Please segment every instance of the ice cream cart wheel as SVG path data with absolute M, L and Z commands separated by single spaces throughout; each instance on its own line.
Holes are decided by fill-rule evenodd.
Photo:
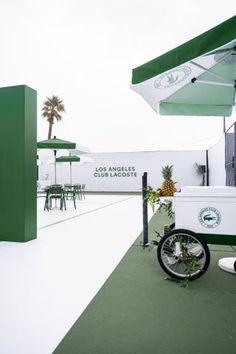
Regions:
M 199 235 L 189 230 L 181 229 L 175 229 L 162 237 L 157 248 L 157 257 L 160 264 L 164 271 L 173 278 L 185 280 L 186 278 L 193 280 L 198 278 L 204 274 L 208 267 L 210 262 L 210 253 L 206 241 Z

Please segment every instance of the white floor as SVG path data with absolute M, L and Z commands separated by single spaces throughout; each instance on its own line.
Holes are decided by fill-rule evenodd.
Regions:
M 87 195 L 85 200 L 79 201 L 77 210 L 74 210 L 72 202 L 68 201 L 66 212 L 54 209 L 48 212 L 43 210 L 43 198 L 38 199 L 38 239 L 25 243 L 0 242 L 0 279 L 1 283 L 0 298 L 0 354 L 51 354 L 56 347 L 83 311 L 117 265 L 142 230 L 142 202 L 140 196 L 117 195 Z

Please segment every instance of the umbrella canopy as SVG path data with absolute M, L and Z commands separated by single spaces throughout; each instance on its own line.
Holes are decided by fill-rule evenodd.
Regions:
M 76 143 L 60 139 L 59 139 L 54 136 L 54 138 L 38 142 L 37 143 L 37 148 L 40 149 L 50 149 L 54 150 L 63 149 L 75 149 L 76 147 Z
M 226 21 L 193 39 L 145 64 L 133 69 L 132 81 L 131 88 L 142 96 L 146 101 L 155 111 L 161 115 L 213 116 L 231 116 L 233 107 L 235 103 L 236 69 L 236 15 Z
M 70 151 L 71 154 L 73 155 L 77 155 L 86 154 L 91 152 L 89 148 L 87 147 L 76 144 L 76 148 L 71 150 Z
M 54 166 L 55 180 L 55 184 L 57 183 L 56 168 L 56 158 L 57 150 L 62 149 L 75 149 L 76 147 L 76 143 L 56 138 L 56 136 L 53 137 L 55 138 L 37 142 L 37 148 L 40 149 L 49 149 L 54 150 Z

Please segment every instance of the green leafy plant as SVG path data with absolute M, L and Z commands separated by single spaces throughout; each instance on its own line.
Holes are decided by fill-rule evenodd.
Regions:
M 184 274 L 185 273 L 187 277 L 182 280 L 175 279 L 167 277 L 166 280 L 170 280 L 179 283 L 183 287 L 187 288 L 189 284 L 189 276 L 195 271 L 199 269 L 199 260 L 197 256 L 190 252 L 188 248 L 180 241 L 181 247 L 181 261 L 185 266 Z M 148 186 L 146 190 L 146 199 L 150 204 L 154 213 L 155 209 L 155 206 L 158 206 L 158 212 L 165 211 L 168 216 L 170 220 L 174 218 L 174 213 L 172 207 L 172 201 L 167 199 L 168 200 L 162 201 L 161 199 L 153 189 L 151 186 Z M 164 237 L 157 231 L 155 231 L 156 239 L 152 240 L 149 247 L 150 252 L 154 245 L 158 247 L 161 237 Z M 164 235 L 168 234 L 171 230 L 172 226 L 170 225 L 164 225 Z
M 152 209 L 152 210 L 154 214 L 155 209 L 155 205 L 160 203 L 160 198 L 158 197 L 156 193 L 151 186 L 147 186 L 146 190 L 145 191 L 145 201 L 148 201 Z
M 149 202 L 153 212 L 155 211 L 155 206 L 159 206 L 158 209 L 158 210 L 160 213 L 163 209 L 167 214 L 168 216 L 171 220 L 174 216 L 174 214 L 172 206 L 172 201 L 167 199 L 168 200 L 162 201 L 161 199 L 157 192 L 150 186 L 148 186 L 145 192 L 146 192 L 146 195 L 145 200 L 147 200 Z
M 191 253 L 189 251 L 182 243 L 181 246 L 181 262 L 185 265 L 185 269 L 184 272 L 186 275 L 186 277 L 181 280 L 182 279 L 177 279 L 170 277 L 166 277 L 165 280 L 173 281 L 180 284 L 180 286 L 186 288 L 188 287 L 190 282 L 189 278 L 191 274 L 199 269 L 199 261 L 198 257 Z M 157 245 L 158 247 L 158 242 Z
M 183 287 L 188 287 L 189 283 L 189 277 L 191 274 L 199 269 L 199 260 L 197 256 L 190 252 L 189 251 L 187 247 L 182 244 L 181 243 L 182 260 L 185 265 L 186 268 L 185 269 L 186 278 L 185 279 L 181 281 Z

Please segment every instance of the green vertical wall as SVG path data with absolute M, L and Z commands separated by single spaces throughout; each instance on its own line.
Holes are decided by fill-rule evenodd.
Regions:
M 0 203 L 1 207 L 0 220 L 0 241 L 8 241 L 25 242 L 36 238 L 37 234 L 37 210 L 36 171 L 36 157 L 37 149 L 36 145 L 37 107 L 37 96 L 36 91 L 24 85 L 18 86 L 0 88 L 0 192 Z

